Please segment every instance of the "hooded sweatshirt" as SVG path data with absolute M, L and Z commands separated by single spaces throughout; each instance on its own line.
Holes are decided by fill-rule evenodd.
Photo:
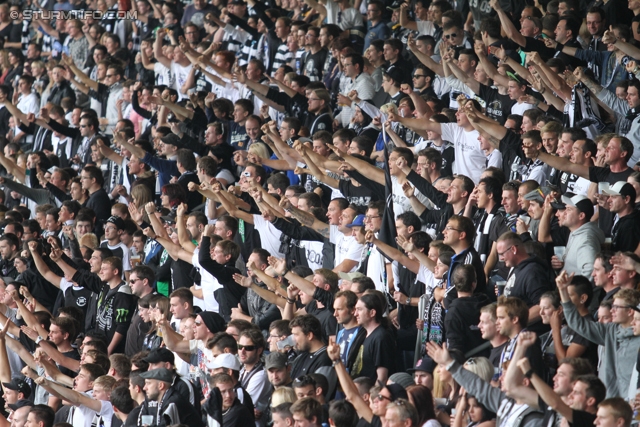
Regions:
M 451 302 L 445 317 L 445 328 L 448 347 L 460 350 L 464 354 L 484 343 L 478 326 L 481 308 L 491 303 L 488 297 L 484 293 L 480 293 L 467 297 L 458 297 Z
M 570 233 L 566 248 L 564 263 L 564 270 L 569 274 L 573 273 L 587 277 L 590 277 L 593 269 L 593 265 L 597 254 L 601 251 L 601 247 L 605 240 L 604 232 L 599 228 L 597 222 L 588 222 L 580 227 L 576 230 Z
M 632 327 L 623 328 L 617 323 L 604 324 L 587 320 L 579 314 L 574 304 L 570 302 L 562 303 L 564 313 L 569 327 L 582 336 L 598 345 L 604 346 L 604 351 L 601 357 L 601 364 L 598 375 L 606 387 L 607 392 L 606 397 L 627 396 L 631 378 L 640 346 L 640 336 L 634 336 Z

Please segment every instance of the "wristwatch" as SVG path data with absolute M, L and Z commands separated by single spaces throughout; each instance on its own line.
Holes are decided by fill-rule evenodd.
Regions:
M 408 297 L 406 301 L 405 305 L 410 305 L 411 303 L 411 297 Z
M 45 339 L 40 336 L 39 335 L 35 341 L 36 346 L 37 345 L 42 341 Z

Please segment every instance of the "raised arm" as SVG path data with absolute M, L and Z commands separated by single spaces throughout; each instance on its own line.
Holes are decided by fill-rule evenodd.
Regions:
M 392 247 L 375 237 L 375 234 L 371 231 L 367 231 L 365 238 L 367 243 L 371 243 L 379 248 L 380 252 L 382 252 L 387 255 L 393 260 L 397 262 L 406 267 L 415 274 L 418 274 L 420 267 L 420 262 L 416 260 L 412 260 L 400 251 Z
M 41 275 L 50 283 L 59 288 L 62 278 L 51 271 L 47 264 L 46 264 L 37 250 L 38 245 L 36 241 L 31 241 L 33 242 L 29 242 L 29 249 L 31 253 L 36 268 Z
M 339 150 L 332 144 L 326 145 L 335 153 L 346 161 L 350 165 L 359 172 L 366 178 L 379 184 L 384 185 L 385 183 L 385 176 L 383 170 L 363 160 L 359 159 Z M 408 119 L 401 119 L 404 120 L 410 120 Z M 418 119 L 410 119 L 414 120 Z
M 287 212 L 288 212 L 303 225 L 312 229 L 319 233 L 325 238 L 329 239 L 330 235 L 330 228 L 328 224 L 323 222 L 319 220 L 312 214 L 308 212 L 303 211 L 293 206 L 289 200 L 283 197 L 280 202 L 280 206 Z
M 153 46 L 153 50 L 154 56 L 161 64 L 167 68 L 171 69 L 171 60 L 162 53 L 162 42 L 167 29 L 159 28 L 156 34 L 156 38 Z
M 571 424 L 573 421 L 573 411 L 571 407 L 567 405 L 557 393 L 555 393 L 551 387 L 535 373 L 531 373 L 531 383 L 535 389 L 536 393 L 549 407 L 562 416 Z M 532 371 L 531 364 L 527 358 L 520 359 L 517 364 L 523 374 L 528 373 Z
M 99 83 L 97 81 L 93 80 L 81 70 L 78 68 L 72 58 L 68 57 L 64 52 L 62 55 L 62 61 L 81 82 L 86 86 L 95 91 L 97 91 L 99 87 Z
M 418 50 L 415 40 L 411 35 L 408 40 L 408 49 L 415 55 L 418 60 L 438 75 L 444 78 L 444 71 L 442 65 L 434 61 L 430 56 L 423 53 Z
M 524 330 L 519 336 L 515 350 L 508 368 L 507 369 L 503 380 L 507 395 L 534 408 L 538 408 L 538 394 L 529 387 L 522 384 L 522 374 L 517 364 L 524 356 L 528 347 L 535 344 L 536 338 L 535 334 Z
M 185 341 L 183 336 L 173 330 L 171 326 L 167 320 L 162 319 L 157 322 L 158 326 L 162 332 L 163 340 L 167 348 L 172 351 L 178 353 L 186 354 L 190 354 L 190 341 Z
M 520 46 L 525 48 L 526 44 L 526 37 L 521 34 L 517 29 L 505 11 L 501 7 L 499 0 L 490 0 L 490 5 L 497 13 L 500 20 L 501 26 L 504 31 L 505 31 L 507 38 L 512 40 Z
M 331 337 L 329 339 L 329 344 L 327 347 L 327 354 L 333 362 L 333 366 L 336 372 L 342 390 L 347 400 L 353 404 L 359 416 L 369 423 L 373 420 L 373 413 L 370 407 L 362 398 L 358 389 L 341 360 L 340 353 L 340 346 L 335 343 L 335 338 Z

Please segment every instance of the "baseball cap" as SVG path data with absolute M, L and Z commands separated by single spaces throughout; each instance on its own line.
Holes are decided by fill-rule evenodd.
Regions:
M 174 373 L 166 368 L 160 368 L 154 369 L 140 374 L 140 377 L 144 379 L 151 379 L 158 380 L 163 382 L 172 383 L 174 378 Z
M 399 384 L 396 383 L 392 384 L 388 384 L 383 388 L 385 388 L 390 391 L 391 397 L 390 401 L 394 401 L 400 398 L 407 399 L 408 399 L 407 393 L 405 388 Z
M 166 348 L 162 347 L 163 348 L 158 348 L 151 351 L 143 360 L 149 363 L 165 363 L 167 362 L 173 365 L 175 362 L 175 357 L 173 353 Z
M 221 368 L 229 369 L 237 371 L 240 371 L 241 365 L 239 361 L 235 355 L 228 353 L 222 353 L 214 358 L 213 362 L 207 362 L 207 366 L 210 370 Z
M 23 394 L 25 398 L 29 397 L 31 393 L 31 389 L 28 384 L 23 379 L 14 378 L 9 382 L 2 382 L 2 384 L 5 388 L 16 391 Z
M 608 189 L 601 191 L 605 194 L 612 196 L 624 196 L 622 197 L 630 196 L 632 202 L 634 203 L 636 198 L 636 191 L 632 185 L 624 181 L 618 181 Z
M 125 226 L 124 220 L 123 219 L 119 217 L 114 215 L 115 216 L 110 216 L 108 220 L 107 219 L 107 223 L 111 223 L 115 225 L 118 230 L 124 230 Z
M 16 403 L 6 405 L 13 411 L 15 411 L 20 408 L 27 406 L 33 406 L 33 403 L 29 400 L 25 399 L 21 399 L 16 402 Z
M 580 212 L 585 213 L 588 222 L 594 214 L 594 210 L 592 202 L 586 196 L 578 195 L 566 196 L 568 195 L 562 195 L 561 202 L 552 203 L 552 206 L 557 209 L 564 209 L 568 206 L 572 207 L 576 207 Z M 572 194 L 571 192 L 566 194 Z
M 350 228 L 358 226 L 364 226 L 364 222 L 365 216 L 364 214 L 359 214 L 354 218 L 352 223 L 348 224 L 347 227 Z
M 400 0 L 396 0 L 389 6 L 387 6 L 387 9 L 392 10 L 394 10 L 399 9 L 404 2 L 405 1 Z
M 362 277 L 366 277 L 365 275 L 359 272 L 355 272 L 347 273 L 341 272 L 339 273 L 338 274 L 339 278 L 345 280 L 349 281 L 353 281 L 354 279 Z
M 161 141 L 166 144 L 175 145 L 179 145 L 180 139 L 176 134 L 171 133 L 161 138 Z
M 429 356 L 426 356 L 421 359 L 417 361 L 415 367 L 407 370 L 407 372 L 412 372 L 421 371 L 433 374 L 434 370 L 435 370 L 436 364 Z
M 273 368 L 282 369 L 288 366 L 288 357 L 286 354 L 278 352 L 272 352 L 265 357 L 265 368 L 267 371 Z
M 404 74 L 400 68 L 392 65 L 384 71 L 384 74 L 386 74 L 398 84 L 400 84 L 404 82 Z
M 547 187 L 542 187 L 527 193 L 524 197 L 524 199 L 530 201 L 537 201 L 542 204 L 545 200 L 546 196 L 551 192 L 549 188 Z

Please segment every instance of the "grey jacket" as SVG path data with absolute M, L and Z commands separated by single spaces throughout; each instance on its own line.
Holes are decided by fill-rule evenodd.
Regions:
M 502 424 L 502 420 L 508 415 L 515 402 L 498 388 L 492 386 L 472 372 L 465 369 L 457 361 L 453 365 L 449 370 L 455 380 L 466 390 L 469 395 L 476 396 L 483 405 L 489 410 L 497 414 L 496 423 L 496 427 L 539 427 L 543 418 L 543 413 L 533 408 L 528 408 L 521 413 L 516 419 L 516 421 L 508 426 Z
M 616 114 L 616 133 L 623 135 L 630 139 L 634 147 L 633 153 L 627 164 L 630 167 L 634 167 L 636 163 L 640 160 L 640 114 L 633 119 L 629 129 L 626 133 L 621 133 L 621 123 L 625 118 L 629 110 L 629 106 L 627 101 L 623 99 L 619 99 L 616 94 L 604 88 L 596 97 L 612 109 Z
M 640 346 L 640 336 L 634 336 L 632 328 L 621 328 L 619 324 L 613 323 L 604 324 L 584 319 L 578 312 L 573 302 L 562 303 L 568 326 L 577 333 L 598 345 L 604 346 L 599 373 L 599 377 L 607 388 L 607 398 L 614 397 L 626 397 Z
M 45 189 L 34 189 L 26 186 L 15 181 L 9 179 L 5 179 L 4 186 L 11 191 L 15 191 L 28 198 L 34 201 L 38 205 L 50 204 L 54 206 L 60 206 L 57 200 L 49 190 Z
M 593 268 L 594 261 L 597 255 L 601 250 L 601 246 L 605 240 L 604 232 L 599 228 L 597 222 L 588 222 L 576 230 L 570 233 L 566 248 L 564 263 L 564 270 L 569 274 L 573 273 L 590 278 Z

